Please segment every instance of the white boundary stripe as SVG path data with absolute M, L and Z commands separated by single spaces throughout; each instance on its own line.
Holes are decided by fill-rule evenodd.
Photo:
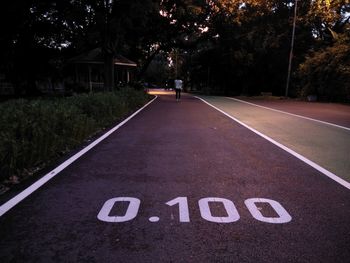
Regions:
M 259 105 L 242 100 L 234 98 L 229 97 L 225 97 L 225 98 L 243 103 L 257 107 L 258 107 L 269 110 L 285 114 L 309 120 L 332 126 L 350 131 L 350 128 L 343 126 L 327 122 L 319 120 L 304 116 L 291 113 L 275 109 L 264 106 Z
M 317 170 L 338 183 L 350 190 L 350 183 L 341 178 L 329 171 L 301 155 L 280 143 L 267 136 L 233 117 L 227 113 L 223 111 L 201 98 L 197 97 L 196 97 L 205 103 L 223 114 L 241 125 L 255 133 L 265 139 L 282 149 L 299 159 L 310 166 Z
M 135 112 L 126 119 L 117 125 L 100 137 L 91 143 L 86 147 L 58 166 L 53 170 L 51 171 L 34 183 L 17 195 L 2 205 L 0 207 L 0 217 L 39 188 L 75 161 L 97 145 L 113 133 L 120 128 L 135 116 L 150 104 L 157 98 L 157 96 L 141 108 Z

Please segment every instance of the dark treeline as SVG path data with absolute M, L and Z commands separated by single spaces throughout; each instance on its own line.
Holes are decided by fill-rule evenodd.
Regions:
M 35 81 L 40 78 L 64 78 L 64 66 L 70 57 L 98 47 L 102 49 L 104 60 L 105 87 L 112 90 L 115 85 L 113 75 L 113 57 L 116 52 L 124 55 L 138 63 L 138 79 L 163 85 L 166 80 L 179 76 L 184 79 L 188 89 L 199 90 L 211 94 L 234 95 L 253 95 L 271 91 L 275 95 L 284 95 L 285 91 L 293 21 L 295 0 L 62 0 L 58 1 L 46 0 L 19 0 L 15 1 L 2 1 L 0 5 L 0 74 L 13 84 L 17 94 L 36 94 Z M 348 0 L 305 0 L 298 2 L 295 42 L 289 96 L 298 96 L 317 95 L 320 99 L 339 101 L 350 101 L 350 32 L 349 19 L 350 5 Z

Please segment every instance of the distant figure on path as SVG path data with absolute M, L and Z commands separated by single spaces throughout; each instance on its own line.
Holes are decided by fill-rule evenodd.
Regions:
M 182 80 L 179 79 L 175 79 L 175 88 L 176 96 L 176 100 L 179 101 L 181 97 L 181 92 L 183 83 Z

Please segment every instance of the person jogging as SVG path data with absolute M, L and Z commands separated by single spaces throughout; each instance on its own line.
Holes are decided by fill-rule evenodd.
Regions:
M 179 101 L 181 97 L 181 93 L 183 84 L 182 80 L 178 79 L 175 79 L 175 86 L 176 100 Z

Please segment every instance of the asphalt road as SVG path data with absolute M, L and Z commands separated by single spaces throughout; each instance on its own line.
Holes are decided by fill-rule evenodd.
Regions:
M 68 167 L 37 191 L 6 213 L 0 219 L 0 248 L 1 262 L 350 262 L 350 191 L 344 187 L 195 98 L 186 95 L 179 103 L 171 96 L 161 96 L 126 124 L 101 143 Z

